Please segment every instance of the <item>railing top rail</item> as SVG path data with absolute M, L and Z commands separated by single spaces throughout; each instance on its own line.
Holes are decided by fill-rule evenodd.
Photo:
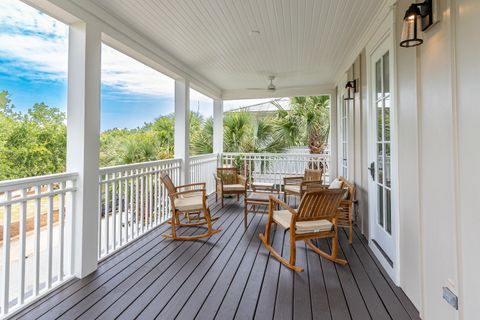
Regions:
M 205 154 L 192 156 L 191 155 L 190 160 L 197 160 L 202 159 L 213 158 L 218 156 L 218 153 L 208 153 L 210 154 Z
M 167 159 L 165 160 L 158 160 L 131 164 L 114 166 L 101 168 L 99 170 L 99 174 L 102 175 L 111 173 L 124 171 L 131 170 L 141 169 L 154 166 L 168 164 L 181 164 L 183 160 L 179 159 Z
M 228 156 L 260 156 L 281 157 L 326 157 L 331 155 L 329 154 L 316 154 L 296 153 L 241 153 L 225 152 L 221 155 Z
M 62 182 L 70 180 L 74 180 L 78 177 L 78 173 L 57 173 L 59 174 L 54 174 L 39 176 L 18 179 L 10 180 L 0 181 L 0 192 L 6 192 L 20 189 L 29 188 L 35 186 L 43 185 L 51 183 Z

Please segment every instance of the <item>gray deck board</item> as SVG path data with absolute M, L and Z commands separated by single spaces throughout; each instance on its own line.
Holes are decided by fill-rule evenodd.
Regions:
M 395 319 L 419 319 L 418 312 L 403 292 L 388 277 L 370 250 L 364 237 L 355 229 L 353 246 L 348 245 L 348 238 L 344 231 L 340 230 L 340 254 L 350 262 L 346 266 L 336 265 L 320 257 L 303 243 L 297 242 L 297 263 L 304 268 L 304 273 L 296 273 L 286 268 L 270 255 L 258 238 L 258 233 L 263 232 L 267 215 L 260 213 L 250 214 L 247 230 L 243 223 L 243 202 L 237 202 L 234 198 L 226 199 L 224 209 L 214 202 L 214 197 L 210 197 L 211 212 L 219 218 L 213 226 L 224 231 L 203 241 L 171 241 L 160 236 L 168 231 L 169 225 L 163 225 L 101 262 L 97 271 L 83 279 L 72 280 L 31 305 L 15 315 L 14 319 L 189 319 Z M 289 247 L 289 235 L 280 228 L 272 228 L 273 247 L 288 257 Z M 199 228 L 183 228 L 179 232 L 186 235 L 204 231 Z M 323 250 L 330 250 L 331 244 L 326 240 L 317 240 Z

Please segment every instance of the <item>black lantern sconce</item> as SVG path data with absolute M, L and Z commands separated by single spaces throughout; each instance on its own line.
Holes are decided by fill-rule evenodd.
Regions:
M 405 47 L 412 47 L 420 45 L 423 43 L 423 39 L 421 37 L 418 30 L 421 25 L 421 31 L 426 31 L 433 23 L 434 17 L 432 5 L 433 0 L 426 0 L 422 3 L 415 3 L 411 4 L 405 14 L 403 24 L 400 46 Z
M 354 98 L 354 93 L 357 92 L 357 81 L 355 80 L 350 80 L 352 81 L 348 81 L 345 87 L 346 91 L 346 96 L 345 94 L 344 100 L 353 100 Z

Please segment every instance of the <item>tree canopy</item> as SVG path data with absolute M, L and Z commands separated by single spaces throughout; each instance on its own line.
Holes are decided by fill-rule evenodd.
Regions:
M 8 92 L 2 90 L 0 97 L 0 180 L 10 179 L 64 172 L 66 163 L 66 115 L 57 108 L 50 107 L 43 103 L 36 103 L 25 113 L 16 110 L 9 97 Z M 292 97 L 290 103 L 291 107 L 288 111 L 277 105 L 278 111 L 266 116 L 245 112 L 230 112 L 224 114 L 224 152 L 260 153 L 265 152 L 279 152 L 292 146 L 308 146 L 311 153 L 322 153 L 326 147 L 330 127 L 329 120 L 329 97 L 325 96 L 313 97 Z M 174 158 L 174 116 L 170 114 L 161 116 L 136 129 L 123 129 L 115 128 L 100 133 L 100 167 Z M 191 112 L 189 117 L 190 127 L 190 155 L 204 154 L 213 152 L 213 118 L 204 118 L 200 113 Z

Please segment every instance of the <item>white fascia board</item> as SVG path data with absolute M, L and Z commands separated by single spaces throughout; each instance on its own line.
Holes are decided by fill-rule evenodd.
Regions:
M 267 90 L 249 90 L 245 89 L 237 90 L 224 90 L 222 96 L 222 100 L 230 100 L 253 99 L 272 98 L 276 98 L 298 96 L 309 96 L 331 94 L 335 88 L 333 84 L 323 84 L 325 85 L 306 86 L 302 87 L 288 88 L 279 88 L 275 91 Z

